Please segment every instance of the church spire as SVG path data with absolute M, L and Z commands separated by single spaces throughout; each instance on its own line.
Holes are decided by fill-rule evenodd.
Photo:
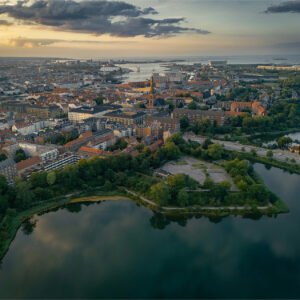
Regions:
M 148 102 L 149 108 L 154 108 L 155 96 L 154 83 L 153 76 L 152 74 L 150 81 L 150 89 Z

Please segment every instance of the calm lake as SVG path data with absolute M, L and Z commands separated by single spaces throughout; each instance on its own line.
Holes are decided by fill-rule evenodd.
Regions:
M 36 224 L 33 233 L 30 224 L 24 225 L 17 235 L 2 263 L 0 274 L 0 298 L 181 298 L 300 298 L 300 176 L 287 173 L 275 168 L 268 170 L 262 165 L 256 164 L 255 169 L 263 178 L 266 184 L 289 205 L 291 212 L 285 215 L 280 215 L 275 218 L 263 217 L 257 220 L 240 217 L 228 217 L 221 220 L 210 220 L 205 217 L 186 220 L 180 219 L 169 222 L 130 201 L 107 201 L 99 204 L 83 205 L 72 205 L 34 218 Z

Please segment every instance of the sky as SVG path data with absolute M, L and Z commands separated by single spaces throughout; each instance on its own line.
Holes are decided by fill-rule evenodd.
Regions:
M 273 54 L 279 55 L 300 53 L 300 0 L 285 1 L 281 0 L 126 0 L 22 0 L 0 0 L 0 56 L 22 56 L 86 58 L 127 57 L 197 56 L 208 55 L 250 55 Z

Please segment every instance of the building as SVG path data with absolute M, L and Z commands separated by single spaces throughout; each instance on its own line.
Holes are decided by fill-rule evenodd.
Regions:
M 16 164 L 18 175 L 23 177 L 27 178 L 29 177 L 31 173 L 39 171 L 42 169 L 42 161 L 39 156 L 35 156 L 22 161 L 21 161 Z M 25 174 L 26 172 L 26 176 Z
M 68 113 L 68 118 L 71 122 L 76 123 L 80 123 L 87 119 L 92 118 L 100 118 L 106 114 L 116 109 L 120 108 L 120 106 L 100 105 L 99 106 L 91 107 L 83 107 L 75 109 L 70 109 Z
M 209 66 L 212 67 L 223 67 L 227 66 L 227 61 L 209 61 Z
M 151 134 L 151 126 L 145 125 L 146 124 L 142 124 L 140 125 L 136 125 L 135 129 L 136 135 L 136 137 L 141 138 L 142 138 Z
M 26 143 L 19 143 L 19 148 L 23 149 L 26 155 L 31 157 L 35 156 L 39 156 L 42 161 L 44 164 L 50 161 L 57 159 L 59 152 L 55 146 L 47 146 L 34 144 Z
M 266 65 L 261 65 L 256 67 L 258 68 L 256 69 L 265 70 L 275 70 L 292 71 L 300 71 L 300 66 L 294 65 L 296 66 L 282 66 Z
M 106 150 L 109 146 L 113 146 L 116 142 L 117 141 L 117 137 L 114 135 L 113 131 L 112 131 L 108 129 L 104 130 L 100 133 L 97 134 L 91 142 L 89 142 L 88 146 L 90 146 L 93 148 L 97 149 Z
M 8 184 L 13 184 L 14 180 L 14 179 L 18 174 L 16 164 L 14 160 L 10 158 L 0 162 L 0 174 L 4 175 L 6 177 Z
M 57 158 L 58 159 L 44 166 L 44 170 L 48 172 L 52 170 L 64 168 L 65 166 L 74 164 L 78 163 L 81 158 L 82 157 L 76 154 L 75 154 L 66 153 L 61 156 Z
M 42 120 L 40 121 L 28 124 L 16 124 L 12 126 L 12 130 L 13 132 L 17 132 L 23 135 L 26 135 L 31 134 L 35 132 L 39 132 L 42 129 L 46 127 L 48 127 L 52 125 L 55 126 L 51 122 Z
M 175 118 L 173 119 L 172 119 L 168 117 L 148 117 L 144 120 L 144 124 L 149 127 L 157 125 L 156 127 L 158 127 L 162 129 L 162 131 L 172 130 L 175 131 L 179 131 L 180 129 L 180 125 L 179 120 Z
M 198 120 L 199 121 L 206 119 L 210 120 L 212 122 L 216 121 L 219 126 L 223 126 L 225 123 L 228 117 L 224 112 L 220 111 L 204 111 L 200 110 L 180 109 L 175 109 L 172 113 L 172 119 L 176 119 L 179 120 L 184 117 L 188 118 L 191 124 L 195 124 Z
M 60 116 L 64 113 L 62 109 L 61 109 L 57 106 L 48 106 L 30 105 L 26 105 L 25 110 L 26 113 L 40 118 L 55 118 Z
M 105 151 L 99 149 L 95 149 L 90 147 L 84 146 L 82 146 L 78 151 L 79 154 L 87 158 L 90 158 L 95 156 L 103 158 L 104 157 L 110 156 L 114 153 Z
M 152 109 L 154 108 L 155 102 L 155 96 L 154 85 L 153 76 L 151 76 L 150 86 L 150 90 L 148 100 L 148 107 Z
M 64 145 L 64 148 L 68 151 L 74 152 L 76 151 L 82 146 L 86 144 L 93 139 L 93 135 L 92 132 L 87 132 L 83 134 L 78 138 Z
M 62 109 L 59 108 L 61 107 L 55 106 L 48 106 L 32 105 L 21 103 L 17 101 L 9 101 L 1 104 L 1 107 L 5 108 L 9 111 L 21 113 L 26 113 L 30 115 L 45 119 L 50 118 L 55 118 L 62 115 L 64 113 Z
M 133 112 L 123 112 L 119 110 L 119 111 L 108 113 L 103 116 L 103 118 L 105 118 L 112 122 L 114 122 L 121 123 L 125 125 L 142 124 L 146 116 L 146 114 L 142 112 L 137 113 Z
M 248 110 L 254 115 L 261 116 L 265 116 L 266 112 L 264 107 L 259 102 L 255 101 L 253 102 L 232 102 L 231 105 L 230 110 L 233 112 L 243 112 Z

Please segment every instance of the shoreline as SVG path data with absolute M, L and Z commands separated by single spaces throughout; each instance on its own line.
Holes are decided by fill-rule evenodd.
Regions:
M 80 195 L 76 198 L 72 198 L 72 195 L 59 201 L 52 200 L 47 203 L 43 203 L 18 214 L 11 219 L 11 225 L 12 227 L 10 231 L 9 236 L 6 240 L 2 249 L 0 249 L 0 262 L 2 261 L 9 249 L 11 244 L 15 238 L 23 222 L 38 214 L 73 203 L 84 203 L 86 202 L 95 203 L 103 201 L 129 200 L 142 205 L 156 213 L 160 213 L 169 216 L 201 215 L 209 217 L 223 217 L 231 215 L 239 215 L 243 216 L 255 213 L 262 215 L 270 215 L 284 213 L 288 213 L 289 210 L 286 204 L 279 198 L 277 200 L 278 205 L 275 204 L 267 207 L 258 207 L 255 211 L 250 207 L 204 207 L 198 206 L 182 207 L 160 207 L 155 203 L 132 191 L 127 191 L 127 194 L 103 195 Z

